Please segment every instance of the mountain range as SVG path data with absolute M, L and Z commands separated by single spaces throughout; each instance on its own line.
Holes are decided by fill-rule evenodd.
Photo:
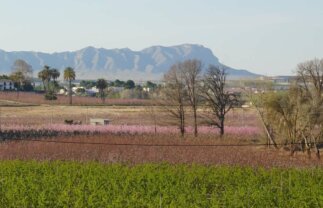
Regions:
M 0 49 L 0 74 L 9 74 L 14 61 L 21 58 L 33 67 L 35 76 L 45 65 L 58 69 L 62 72 L 64 68 L 70 66 L 75 68 L 77 79 L 95 79 L 103 77 L 110 80 L 115 79 L 119 79 L 124 80 L 128 79 L 139 80 L 156 80 L 161 79 L 164 73 L 169 69 L 171 65 L 179 61 L 183 61 L 189 59 L 197 59 L 201 60 L 204 66 L 214 65 L 226 67 L 229 78 L 254 78 L 260 75 L 241 69 L 236 69 L 223 65 L 210 49 L 201 45 L 193 44 L 184 44 L 180 45 L 167 47 L 161 46 L 154 46 L 138 51 L 133 51 L 128 48 L 116 49 L 111 49 L 88 47 L 75 51 L 48 53 L 28 51 L 19 51 L 7 52 Z

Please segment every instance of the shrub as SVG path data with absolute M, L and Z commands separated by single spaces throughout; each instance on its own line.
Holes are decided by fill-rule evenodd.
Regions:
M 53 92 L 47 92 L 44 96 L 45 99 L 48 100 L 57 100 L 57 97 L 55 93 Z

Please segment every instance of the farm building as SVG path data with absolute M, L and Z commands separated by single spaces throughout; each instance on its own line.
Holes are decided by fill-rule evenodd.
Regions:
M 111 122 L 110 121 L 109 119 L 96 118 L 93 118 L 91 119 L 90 120 L 90 124 L 93 125 L 107 125 Z
M 14 84 L 13 81 L 5 79 L 1 79 L 3 80 L 0 80 L 0 91 L 9 90 L 15 90 Z

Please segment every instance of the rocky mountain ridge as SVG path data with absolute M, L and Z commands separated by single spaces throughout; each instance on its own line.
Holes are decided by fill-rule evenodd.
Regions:
M 206 67 L 210 64 L 226 67 L 229 77 L 242 78 L 251 78 L 259 76 L 246 70 L 233 69 L 222 64 L 210 49 L 201 45 L 191 44 L 183 44 L 181 45 L 167 47 L 161 46 L 154 46 L 138 51 L 133 51 L 128 48 L 116 49 L 111 49 L 88 47 L 75 51 L 68 52 L 48 53 L 28 51 L 19 51 L 7 52 L 0 49 L 0 74 L 10 73 L 11 67 L 15 60 L 22 59 L 32 66 L 36 75 L 39 70 L 41 70 L 44 65 L 48 65 L 61 71 L 68 66 L 75 68 L 78 79 L 95 79 L 102 77 L 109 79 L 123 79 L 146 80 L 154 80 L 161 79 L 163 75 L 169 68 L 173 64 L 179 61 L 183 61 L 189 59 L 200 59 Z

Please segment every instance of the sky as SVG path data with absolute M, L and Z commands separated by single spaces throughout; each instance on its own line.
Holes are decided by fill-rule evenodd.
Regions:
M 233 68 L 247 69 L 253 72 L 266 75 L 290 75 L 294 73 L 298 63 L 311 59 L 323 57 L 323 0 L 317 0 L 0 0 L 0 49 L 7 51 L 33 51 L 52 52 L 71 51 L 90 46 L 108 48 L 129 48 L 133 50 L 140 50 L 155 45 L 171 46 L 185 43 L 200 44 L 211 49 L 221 62 Z

